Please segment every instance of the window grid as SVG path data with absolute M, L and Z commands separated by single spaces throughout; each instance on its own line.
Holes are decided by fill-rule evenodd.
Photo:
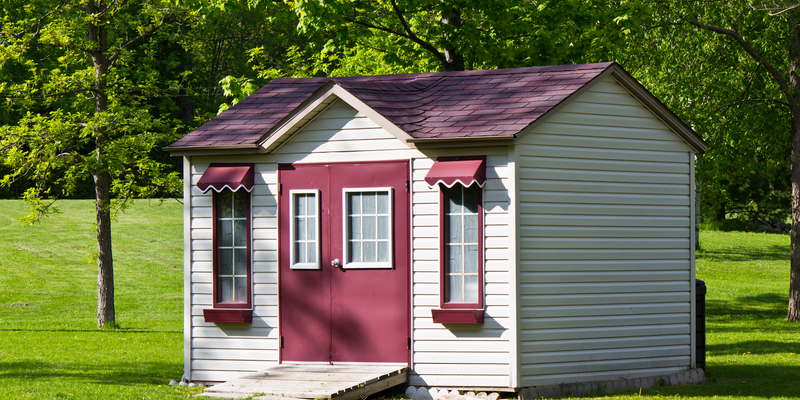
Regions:
M 390 263 L 391 251 L 390 191 L 368 191 L 366 192 L 347 192 L 346 197 L 347 223 L 346 230 L 348 250 L 346 263 L 361 263 L 384 264 Z
M 318 238 L 318 202 L 317 193 L 299 192 L 301 193 L 292 193 L 292 211 L 293 215 L 292 236 L 293 243 L 292 252 L 292 268 L 318 268 L 318 251 L 319 247 Z
M 247 270 L 247 212 L 242 213 L 244 206 L 246 209 L 246 193 L 225 191 L 219 194 L 219 213 L 217 217 L 217 224 L 223 229 L 219 229 L 218 250 L 218 272 L 217 276 L 219 289 L 218 294 L 218 302 L 225 303 L 247 303 L 247 283 L 248 279 Z M 237 229 L 237 225 L 241 227 L 242 222 L 245 229 Z M 230 234 L 230 240 L 223 237 Z M 231 265 L 225 265 L 226 260 Z M 224 245 L 227 241 L 231 245 Z
M 445 301 L 449 303 L 479 303 L 479 268 L 480 260 L 479 243 L 480 237 L 478 225 L 479 221 L 479 211 L 478 204 L 470 204 L 479 198 L 476 188 L 471 188 L 459 185 L 446 189 L 447 195 L 445 245 L 445 249 L 447 256 L 447 266 L 445 274 L 446 286 Z M 474 210 L 469 210 L 471 205 Z

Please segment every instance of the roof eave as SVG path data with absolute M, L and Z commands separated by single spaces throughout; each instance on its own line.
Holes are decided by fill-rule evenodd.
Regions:
M 258 153 L 260 147 L 256 144 L 239 144 L 241 145 L 199 146 L 187 146 L 173 147 L 171 146 L 163 147 L 162 150 L 170 152 L 170 156 L 177 157 L 184 156 L 207 155 L 243 154 L 254 154 Z
M 447 148 L 462 147 L 491 146 L 507 146 L 514 143 L 514 136 L 506 136 L 502 137 L 476 137 L 420 138 L 412 138 L 408 140 L 409 143 L 413 143 L 417 148 L 426 148 L 449 147 Z

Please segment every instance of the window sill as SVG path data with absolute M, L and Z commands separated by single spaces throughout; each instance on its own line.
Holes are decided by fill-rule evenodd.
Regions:
M 252 310 L 248 309 L 204 309 L 203 312 L 205 322 L 220 323 L 252 323 Z
M 484 309 L 432 309 L 433 322 L 443 324 L 484 324 Z

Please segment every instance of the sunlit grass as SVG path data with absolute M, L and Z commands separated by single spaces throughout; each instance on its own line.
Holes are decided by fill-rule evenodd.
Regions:
M 112 228 L 115 278 L 116 312 L 120 328 L 98 330 L 96 324 L 97 267 L 94 258 L 94 207 L 91 201 L 67 201 L 61 203 L 61 214 L 51 216 L 34 226 L 21 225 L 16 219 L 27 211 L 20 201 L 0 201 L 0 288 L 0 399 L 155 399 L 184 398 L 197 390 L 167 386 L 170 379 L 179 380 L 183 372 L 182 295 L 182 205 L 174 201 L 139 201 L 119 216 Z

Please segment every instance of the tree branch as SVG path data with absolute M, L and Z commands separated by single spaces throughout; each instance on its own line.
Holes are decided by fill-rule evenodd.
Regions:
M 397 5 L 395 0 L 391 0 L 393 11 L 403 27 L 404 32 L 395 31 L 389 28 L 361 21 L 354 18 L 344 17 L 346 21 L 360 25 L 370 29 L 374 29 L 382 31 L 402 37 L 412 41 L 431 53 L 445 65 L 448 63 L 448 62 L 444 54 L 439 51 L 436 47 L 418 37 L 409 27 L 404 17 L 402 12 Z
M 165 21 L 163 18 L 159 23 L 152 27 L 147 31 L 126 43 L 117 49 L 109 58 L 109 66 L 114 65 L 116 60 L 118 60 L 124 51 L 133 46 L 137 44 L 147 38 L 158 30 L 164 25 Z
M 754 48 L 735 30 L 720 27 L 708 24 L 705 24 L 693 19 L 687 21 L 693 25 L 700 28 L 705 29 L 718 34 L 728 36 L 734 39 L 751 57 L 764 66 L 778 83 L 786 99 L 787 103 L 791 109 L 796 109 L 797 105 L 792 96 L 792 91 L 789 85 L 779 71 Z

